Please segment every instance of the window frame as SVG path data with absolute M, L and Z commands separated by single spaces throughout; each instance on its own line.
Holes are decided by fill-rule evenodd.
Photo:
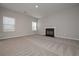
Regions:
M 3 16 L 3 32 L 14 32 L 15 31 L 15 18 L 11 17 Z M 7 17 L 9 19 L 8 22 L 9 20 L 12 21 L 10 20 L 11 18 L 14 22 L 13 21 L 14 24 L 8 23 L 10 24 L 6 24 L 5 20 L 6 20 Z M 11 27 L 9 26 L 13 27 L 13 29 L 11 28 L 8 29 L 7 27 Z
M 37 31 L 37 22 L 33 21 L 32 22 L 32 31 Z M 36 24 L 34 29 L 34 22 Z

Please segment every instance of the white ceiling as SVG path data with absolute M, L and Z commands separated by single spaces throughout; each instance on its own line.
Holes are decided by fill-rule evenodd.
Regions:
M 51 14 L 60 10 L 62 10 L 66 8 L 70 8 L 68 7 L 79 5 L 75 3 L 76 4 L 73 4 L 69 3 L 71 4 L 66 3 L 62 4 L 64 3 L 3 3 L 1 4 L 0 5 L 2 7 L 4 7 L 18 12 L 29 14 L 31 16 L 38 18 L 50 15 Z M 39 5 L 39 7 L 37 8 L 35 8 L 35 5 Z

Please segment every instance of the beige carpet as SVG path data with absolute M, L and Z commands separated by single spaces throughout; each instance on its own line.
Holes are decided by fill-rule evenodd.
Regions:
M 0 56 L 79 56 L 79 41 L 66 39 L 59 38 L 55 38 L 49 37 L 38 35 L 31 35 L 33 36 L 28 36 L 16 38 L 1 40 L 0 41 Z

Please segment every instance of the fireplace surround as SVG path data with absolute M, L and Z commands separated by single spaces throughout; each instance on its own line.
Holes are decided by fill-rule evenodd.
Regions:
M 46 28 L 46 34 L 45 35 L 47 36 L 54 37 L 54 28 Z

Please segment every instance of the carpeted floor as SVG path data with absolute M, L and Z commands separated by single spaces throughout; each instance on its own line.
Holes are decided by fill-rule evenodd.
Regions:
M 38 35 L 30 35 L 32 36 L 27 36 L 15 38 L 10 39 L 0 40 L 0 56 L 79 56 L 79 41 L 75 40 L 64 39 L 62 38 L 55 38 L 49 37 Z

